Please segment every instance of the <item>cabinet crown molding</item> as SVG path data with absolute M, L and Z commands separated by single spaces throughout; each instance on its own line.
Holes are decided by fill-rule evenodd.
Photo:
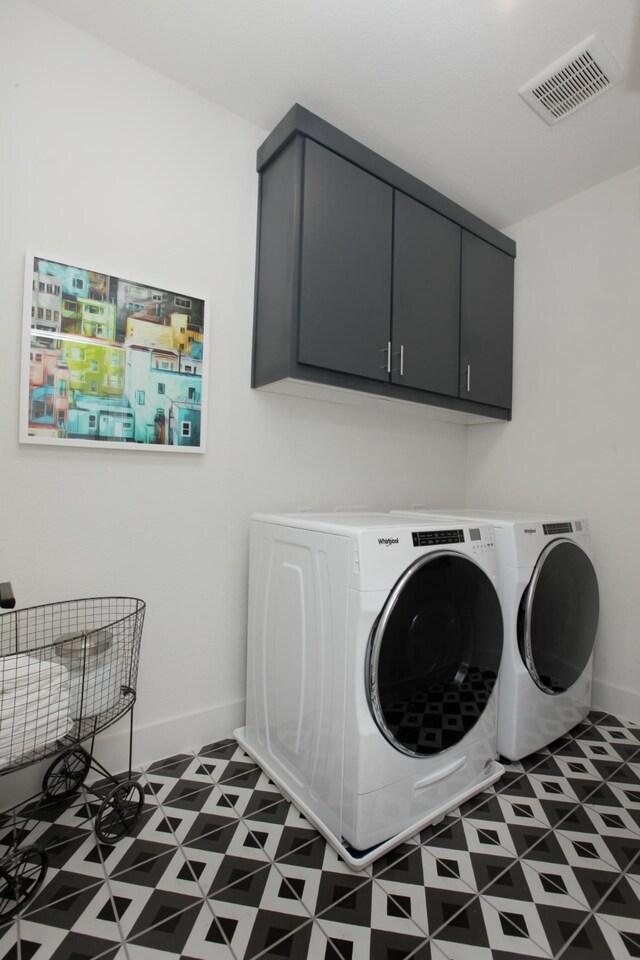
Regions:
M 436 190 L 296 102 L 257 150 L 257 170 L 259 174 L 295 136 L 302 136 L 314 140 L 387 183 L 431 208 L 514 258 L 517 254 L 515 241 Z

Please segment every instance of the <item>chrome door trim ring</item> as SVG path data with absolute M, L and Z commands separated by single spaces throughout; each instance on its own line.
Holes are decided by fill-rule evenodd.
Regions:
M 562 544 L 569 544 L 580 550 L 582 549 L 573 540 L 566 538 L 559 538 L 548 543 L 538 556 L 532 577 L 527 587 L 527 594 L 524 609 L 522 649 L 527 670 L 538 688 L 548 695 L 555 696 L 565 693 L 567 688 L 561 691 L 555 691 L 545 684 L 540 677 L 534 663 L 532 647 L 531 632 L 532 609 L 535 592 L 546 559 L 555 548 Z
M 398 751 L 408 756 L 424 758 L 425 754 L 410 749 L 395 738 L 389 729 L 383 714 L 378 694 L 376 681 L 382 640 L 389 618 L 404 587 L 417 570 L 434 560 L 444 557 L 453 557 L 467 560 L 486 576 L 485 572 L 472 558 L 453 550 L 439 550 L 432 553 L 424 554 L 406 568 L 386 599 L 381 612 L 374 623 L 369 638 L 365 660 L 365 685 L 369 706 L 379 729 L 387 741 Z

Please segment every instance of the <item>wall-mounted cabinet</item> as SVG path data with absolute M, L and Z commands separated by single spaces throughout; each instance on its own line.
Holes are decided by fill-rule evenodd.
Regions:
M 342 388 L 385 398 L 415 402 L 458 413 L 462 420 L 510 418 L 513 297 L 513 241 L 304 109 L 296 105 L 259 150 L 260 197 L 252 385 L 280 388 L 294 384 Z

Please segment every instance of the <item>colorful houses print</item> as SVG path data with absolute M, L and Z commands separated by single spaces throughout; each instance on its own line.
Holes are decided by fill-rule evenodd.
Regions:
M 203 448 L 202 423 L 204 336 L 204 304 L 202 300 L 35 256 L 29 259 L 29 271 L 32 267 L 30 314 L 27 439 L 78 443 L 84 441 L 152 445 L 158 447 Z

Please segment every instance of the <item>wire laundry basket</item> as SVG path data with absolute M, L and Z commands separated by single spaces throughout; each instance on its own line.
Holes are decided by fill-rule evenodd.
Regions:
M 3 613 L 0 617 L 0 777 L 50 757 L 54 759 L 43 776 L 42 795 L 47 801 L 65 800 L 78 791 L 92 768 L 99 771 L 111 785 L 107 793 L 94 794 L 101 802 L 95 818 L 95 833 L 102 842 L 111 843 L 132 830 L 144 803 L 142 788 L 131 777 L 133 719 L 141 639 L 146 605 L 142 600 L 129 597 L 102 597 L 47 604 Z M 33 897 L 41 885 L 47 870 L 46 851 L 36 846 L 24 847 L 15 846 L 0 861 L 0 921 L 14 915 Z M 116 779 L 92 756 L 96 735 L 129 713 L 129 772 L 126 780 Z M 88 751 L 82 744 L 91 741 Z

